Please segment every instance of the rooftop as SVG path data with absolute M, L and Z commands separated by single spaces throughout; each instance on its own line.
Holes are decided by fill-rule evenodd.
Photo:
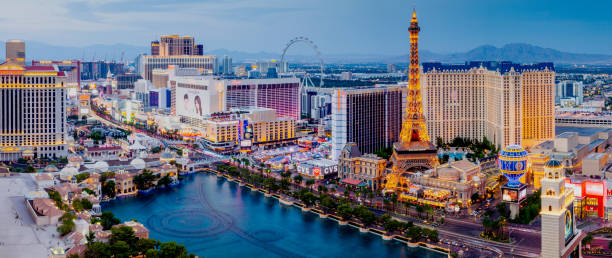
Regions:
M 474 68 L 478 68 L 482 67 L 488 70 L 498 71 L 502 74 L 506 74 L 508 72 L 512 69 L 517 72 L 522 72 L 528 70 L 543 70 L 547 69 L 550 71 L 554 71 L 554 64 L 550 62 L 539 63 L 531 64 L 521 64 L 515 63 L 508 61 L 470 61 L 463 64 L 443 64 L 439 62 L 428 62 L 422 63 L 423 73 L 431 72 L 434 69 L 438 71 L 451 70 L 469 70 Z
M 556 128 L 555 126 L 555 133 L 558 135 L 567 132 L 574 132 L 578 133 L 579 136 L 590 136 L 596 133 L 608 131 L 612 130 L 611 128 L 592 128 L 572 127 L 561 127 L 557 126 Z

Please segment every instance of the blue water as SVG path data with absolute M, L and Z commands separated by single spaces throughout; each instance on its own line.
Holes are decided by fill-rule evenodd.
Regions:
M 369 233 L 360 233 L 358 229 L 350 226 L 341 226 L 333 220 L 319 218 L 317 214 L 302 211 L 296 207 L 281 205 L 275 198 L 267 198 L 262 194 L 210 174 L 199 174 L 186 177 L 180 186 L 157 191 L 149 195 L 143 195 L 130 199 L 113 201 L 102 206 L 104 211 L 112 211 L 121 221 L 136 219 L 150 229 L 150 237 L 163 241 L 175 241 L 186 246 L 188 251 L 200 256 L 211 257 L 391 257 L 445 257 L 445 255 L 422 248 L 412 248 L 398 241 L 383 241 L 380 236 Z
M 459 160 L 464 159 L 465 154 L 461 153 L 458 153 L 450 152 L 448 153 L 438 154 L 438 158 L 442 158 L 445 154 L 449 156 L 449 157 L 454 159 L 455 160 Z

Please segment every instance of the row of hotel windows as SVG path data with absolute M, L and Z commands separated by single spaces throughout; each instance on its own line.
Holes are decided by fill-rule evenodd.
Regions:
M 52 84 L 56 83 L 56 77 L 33 77 L 25 76 L 27 77 L 21 76 L 0 76 L 0 83 L 5 84 L 15 83 L 36 84 Z

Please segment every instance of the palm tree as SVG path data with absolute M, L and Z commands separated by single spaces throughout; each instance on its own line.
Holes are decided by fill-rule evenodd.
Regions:
M 300 175 L 296 175 L 295 177 L 294 175 L 293 181 L 298 185 L 300 185 L 303 180 L 303 177 Z
M 582 241 L 582 243 L 585 247 L 585 249 L 590 249 L 590 245 L 593 240 L 593 235 L 590 233 L 585 236 L 585 237 Z
M 416 208 L 416 210 L 418 214 L 419 218 L 421 218 L 421 215 L 424 210 L 424 207 L 421 205 L 417 205 Z
M 310 191 L 312 191 L 311 187 L 312 187 L 313 184 L 314 186 L 315 180 L 313 179 L 308 179 L 305 183 L 307 187 L 308 187 Z

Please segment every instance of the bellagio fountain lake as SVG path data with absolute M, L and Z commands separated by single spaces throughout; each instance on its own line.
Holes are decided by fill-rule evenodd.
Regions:
M 123 221 L 135 219 L 144 224 L 150 231 L 150 237 L 162 241 L 174 241 L 185 246 L 190 253 L 206 257 L 446 257 L 445 254 L 419 247 L 411 247 L 404 243 L 395 240 L 385 241 L 379 236 L 371 233 L 361 233 L 356 227 L 339 225 L 335 220 L 323 218 L 312 212 L 304 212 L 299 208 L 280 204 L 277 199 L 266 197 L 262 194 L 212 174 L 202 173 L 185 177 L 179 186 L 160 190 L 151 193 L 128 199 L 111 201 L 103 206 L 103 211 L 110 211 Z

